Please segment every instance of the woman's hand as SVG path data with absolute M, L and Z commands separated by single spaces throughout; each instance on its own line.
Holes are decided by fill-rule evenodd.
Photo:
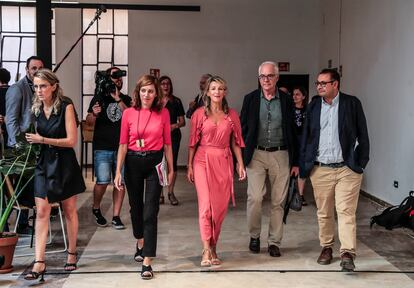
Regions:
M 123 191 L 124 187 L 123 183 L 122 185 L 122 180 L 121 173 L 117 172 L 115 176 L 114 183 L 116 189 L 120 191 Z
M 167 175 L 168 183 L 169 185 L 173 182 L 174 172 L 175 171 L 169 171 Z
M 194 177 L 193 170 L 192 166 L 188 166 L 187 173 L 187 178 L 190 183 L 194 183 Z
M 34 134 L 30 133 L 26 133 L 25 136 L 27 141 L 31 144 L 40 143 L 44 143 L 44 137 L 38 134 L 39 133 Z
M 239 176 L 239 181 L 241 181 L 245 179 L 247 174 L 246 175 L 246 171 L 244 165 L 241 165 L 237 164 L 237 172 Z

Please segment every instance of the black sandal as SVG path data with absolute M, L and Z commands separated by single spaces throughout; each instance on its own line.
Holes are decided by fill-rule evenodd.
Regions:
M 73 263 L 69 263 L 67 261 L 64 266 L 64 270 L 69 272 L 73 271 L 77 269 L 77 262 Z M 73 255 L 77 257 L 77 252 L 73 253 L 72 253 L 68 251 L 66 252 L 70 255 Z
M 144 259 L 143 254 L 142 256 L 143 252 L 143 247 L 141 248 L 140 249 L 137 245 L 136 250 L 136 252 L 134 256 L 134 260 L 137 262 L 142 262 Z
M 153 271 L 151 265 L 147 266 L 146 265 L 142 265 L 141 278 L 144 280 L 149 280 L 153 278 Z
M 44 282 L 44 275 L 46 271 L 46 264 L 43 270 L 38 272 L 34 271 L 32 271 L 25 275 L 24 278 L 25 280 L 29 280 L 30 281 L 38 279 L 40 277 L 39 283 L 40 282 Z M 45 263 L 45 261 L 34 261 L 34 264 L 39 263 Z
M 171 204 L 171 205 L 176 206 L 180 203 L 179 202 L 177 198 L 175 196 L 173 192 L 169 193 L 168 194 L 168 198 Z

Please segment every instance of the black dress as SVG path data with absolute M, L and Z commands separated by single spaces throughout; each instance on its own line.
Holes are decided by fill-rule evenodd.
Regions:
M 35 170 L 35 178 L 34 193 L 35 197 L 44 198 L 48 198 L 49 203 L 62 201 L 82 192 L 86 189 L 79 165 L 73 148 L 57 147 L 43 144 Z M 48 138 L 66 138 L 65 117 L 66 108 L 70 103 L 64 101 L 59 112 L 56 116 L 53 112 L 47 120 L 42 108 L 40 115 L 36 117 L 36 122 L 37 132 L 42 136 Z

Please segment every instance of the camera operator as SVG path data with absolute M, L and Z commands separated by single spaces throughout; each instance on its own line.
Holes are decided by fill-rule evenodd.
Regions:
M 96 86 L 95 94 L 90 103 L 86 120 L 87 124 L 91 125 L 95 125 L 93 141 L 94 163 L 96 182 L 94 188 L 94 198 L 92 212 L 95 216 L 97 225 L 103 227 L 107 226 L 107 221 L 103 216 L 100 209 L 100 205 L 107 186 L 111 183 L 115 176 L 117 153 L 119 142 L 122 113 L 131 103 L 131 98 L 127 95 L 122 94 L 120 91 L 123 85 L 122 77 L 126 76 L 126 72 L 121 70 L 117 67 L 112 67 L 103 72 L 98 71 L 96 75 Z M 113 190 L 113 211 L 112 226 L 116 229 L 124 229 L 125 227 L 120 218 L 120 213 L 125 193 L 124 189 L 117 190 L 114 185 Z

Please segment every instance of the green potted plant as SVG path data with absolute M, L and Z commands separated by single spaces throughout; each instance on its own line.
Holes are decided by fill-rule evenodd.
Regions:
M 12 271 L 12 262 L 15 248 L 18 238 L 18 234 L 11 232 L 4 232 L 6 224 L 16 202 L 18 197 L 34 177 L 34 171 L 36 163 L 36 158 L 40 151 L 40 145 L 30 144 L 25 138 L 25 133 L 22 133 L 16 137 L 16 146 L 12 149 L 7 149 L 3 151 L 3 157 L 0 161 L 0 257 L 4 255 L 4 264 L 0 268 L 0 273 L 7 273 Z M 5 185 L 9 175 L 16 175 L 16 184 L 14 188 L 14 193 L 12 193 L 6 197 L 6 189 Z M 33 124 L 28 131 L 34 131 Z

